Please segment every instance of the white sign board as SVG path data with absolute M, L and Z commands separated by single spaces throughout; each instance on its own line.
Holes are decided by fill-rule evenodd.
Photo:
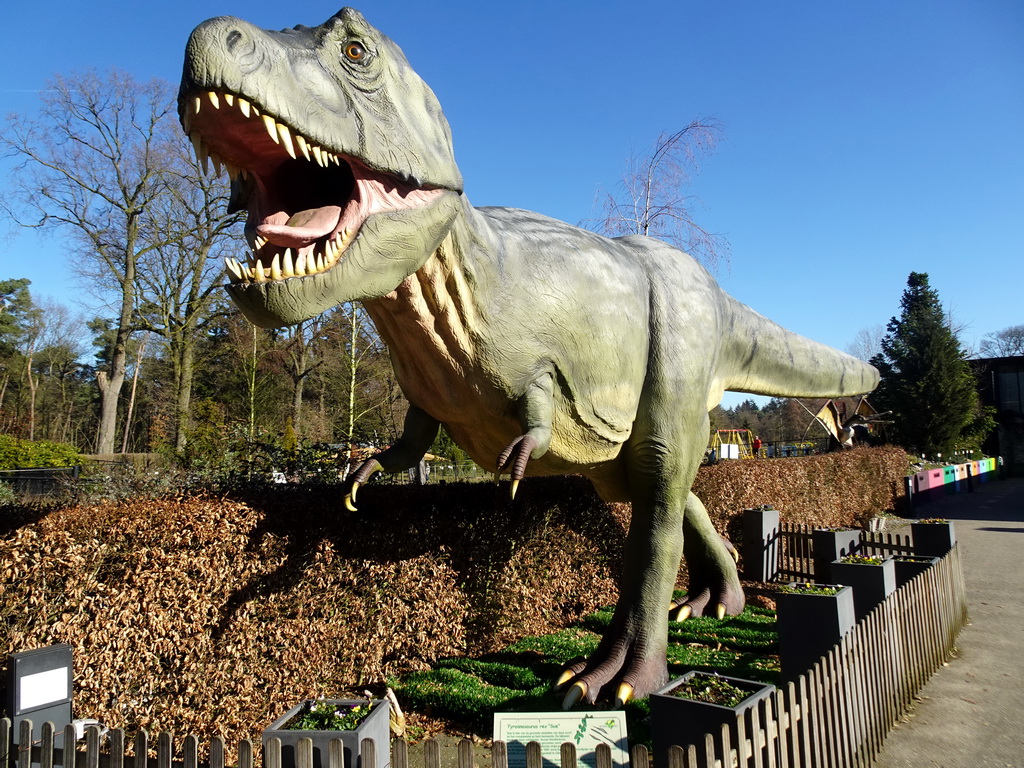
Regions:
M 740 459 L 740 446 L 737 444 L 721 444 L 719 459 Z
M 34 709 L 49 704 L 66 701 L 71 698 L 70 682 L 71 676 L 69 667 L 60 667 L 36 673 L 25 675 L 19 679 L 19 711 Z
M 526 768 L 526 744 L 532 741 L 539 742 L 545 768 L 555 768 L 560 765 L 561 745 L 568 742 L 576 746 L 578 763 L 594 768 L 596 764 L 596 747 L 603 743 L 609 745 L 613 764 L 622 768 L 628 767 L 628 746 L 625 713 L 621 711 L 593 711 L 589 712 L 524 713 L 520 712 L 494 713 L 494 739 L 504 741 L 507 746 L 509 768 Z

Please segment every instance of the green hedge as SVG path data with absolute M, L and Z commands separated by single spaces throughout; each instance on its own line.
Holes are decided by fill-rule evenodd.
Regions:
M 23 468 L 62 467 L 76 465 L 80 459 L 78 452 L 73 445 L 48 441 L 32 441 L 20 439 L 8 434 L 0 434 L 0 471 Z

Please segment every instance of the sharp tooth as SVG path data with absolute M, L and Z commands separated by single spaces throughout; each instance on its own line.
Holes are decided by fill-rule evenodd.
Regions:
M 334 240 L 328 240 L 324 242 L 325 260 L 330 267 L 337 261 L 338 251 L 338 246 Z
M 295 271 L 297 275 L 302 276 L 306 274 L 306 262 L 307 260 L 305 254 L 299 253 L 296 258 L 295 263 Z
M 220 104 L 218 95 L 213 91 L 209 91 L 207 94 L 209 100 L 212 106 L 216 109 L 220 109 Z
M 270 267 L 270 278 L 273 280 L 278 280 L 282 279 L 282 274 L 280 266 L 281 259 L 279 254 L 275 254 Z
M 278 123 L 277 128 L 280 138 L 281 144 L 286 150 L 292 159 L 297 159 L 290 132 L 286 125 Z
M 266 245 L 267 241 L 263 236 L 256 235 L 254 239 L 254 243 L 256 247 L 256 250 L 262 249 Z
M 182 121 L 184 131 L 188 136 L 191 132 L 191 111 L 186 107 L 183 112 Z
M 228 106 L 233 106 L 235 99 L 234 95 L 229 93 L 224 93 L 224 100 Z
M 321 252 L 321 254 L 317 255 L 315 263 L 317 272 L 323 272 L 325 269 L 325 265 L 324 256 Z
M 225 161 L 224 165 L 225 165 L 230 180 L 235 180 L 238 176 L 240 172 L 239 168 L 230 163 Z
M 332 153 L 330 156 L 331 161 L 335 164 L 335 165 L 340 166 L 340 162 L 338 156 Z
M 220 176 L 222 171 L 222 167 L 220 159 L 216 156 L 211 156 L 211 160 L 213 164 L 216 176 Z
M 195 114 L 198 114 L 200 111 L 202 100 L 201 102 L 201 97 L 197 95 L 194 97 L 193 104 L 193 110 Z
M 195 152 L 197 160 L 200 164 L 204 174 L 208 174 L 208 152 L 206 146 L 199 137 L 198 131 L 189 136 Z
M 262 119 L 268 134 L 274 142 L 279 144 L 280 140 L 278 134 L 276 121 L 270 115 L 264 115 Z
M 298 134 L 294 137 L 295 141 L 304 157 L 308 161 L 310 161 L 310 157 L 308 145 L 302 134 Z
M 266 281 L 266 277 L 264 273 L 264 269 L 261 260 L 257 259 L 254 270 L 255 278 L 257 282 L 262 282 Z
M 250 115 L 250 103 L 245 99 L 239 97 L 237 101 L 238 101 L 238 107 L 242 113 L 244 117 L 248 118 Z
M 241 276 L 238 264 L 233 258 L 225 258 L 224 261 L 226 270 L 228 273 L 229 278 L 233 283 L 241 280 Z
M 312 148 L 315 160 L 322 167 L 326 167 L 326 163 L 324 159 L 322 150 L 319 146 L 315 145 Z
M 189 133 L 188 137 L 192 145 L 197 161 L 201 160 L 201 155 L 202 151 L 201 149 L 202 143 L 198 132 L 194 133 Z
M 284 252 L 282 263 L 282 273 L 284 277 L 291 277 L 295 276 L 294 266 L 291 249 L 286 248 Z

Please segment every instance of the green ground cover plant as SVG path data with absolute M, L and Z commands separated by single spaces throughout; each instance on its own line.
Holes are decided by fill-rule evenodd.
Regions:
M 562 697 L 551 692 L 551 684 L 565 665 L 594 651 L 612 615 L 611 606 L 587 615 L 575 625 L 555 633 L 523 638 L 500 651 L 475 658 L 455 658 L 438 661 L 430 670 L 390 678 L 388 682 L 409 710 L 431 712 L 434 716 L 449 719 L 475 732 L 489 732 L 494 710 L 560 711 Z M 676 677 L 693 670 L 772 683 L 780 680 L 774 611 L 750 606 L 741 615 L 720 620 L 704 616 L 670 624 L 668 656 L 670 676 Z M 630 702 L 625 708 L 632 736 L 646 741 L 647 699 Z
M 870 565 L 881 565 L 884 559 L 880 557 L 853 554 L 841 558 L 840 562 L 847 564 Z
M 716 674 L 701 674 L 696 675 L 669 692 L 671 696 L 714 704 L 725 707 L 735 707 L 751 694 L 750 691 L 736 686 Z
M 299 713 L 282 727 L 287 730 L 321 731 L 330 730 L 348 731 L 353 730 L 368 716 L 371 710 L 371 703 L 352 705 L 345 705 L 321 699 L 307 703 Z
M 839 586 L 811 583 L 794 583 L 785 585 L 779 587 L 779 591 L 784 593 L 795 594 L 830 596 L 836 595 L 843 587 Z

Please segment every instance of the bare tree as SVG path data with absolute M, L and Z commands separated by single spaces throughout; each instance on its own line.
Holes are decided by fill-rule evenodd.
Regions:
M 605 190 L 601 192 L 604 217 L 596 222 L 596 230 L 612 236 L 638 234 L 660 238 L 681 248 L 713 271 L 728 260 L 729 246 L 725 238 L 700 226 L 694 218 L 693 209 L 698 199 L 686 191 L 700 167 L 701 159 L 714 151 L 722 132 L 722 126 L 717 120 L 698 118 L 674 133 L 663 132 L 646 154 L 633 153 L 627 161 L 627 167 L 620 184 L 621 190 L 617 195 Z
M 225 181 L 204 173 L 183 139 L 170 148 L 166 195 L 155 202 L 145 237 L 156 245 L 139 263 L 139 276 L 144 298 L 140 305 L 144 328 L 162 336 L 174 379 L 174 444 L 177 451 L 184 449 L 188 432 L 195 363 L 197 335 L 210 318 L 223 273 L 222 260 L 225 250 L 237 246 L 229 236 L 230 227 L 243 219 L 242 214 L 226 214 L 229 189 Z
M 999 331 L 986 334 L 980 344 L 980 357 L 999 357 L 1024 356 L 1024 325 L 1015 325 L 1003 329 Z
M 882 341 L 885 335 L 885 328 L 880 323 L 858 330 L 853 340 L 847 347 L 846 351 L 861 360 L 868 362 L 882 350 Z
M 156 239 L 143 237 L 152 205 L 167 190 L 165 171 L 171 142 L 179 141 L 170 86 L 162 81 L 139 83 L 128 74 L 114 71 L 104 78 L 93 72 L 67 77 L 55 76 L 44 93 L 37 120 L 12 115 L 1 141 L 13 156 L 21 159 L 6 208 L 19 224 L 68 233 L 67 250 L 73 264 L 98 290 L 110 297 L 115 316 L 113 345 L 108 368 L 96 370 L 101 402 L 95 449 L 102 454 L 114 452 L 118 400 L 125 378 L 128 341 L 133 330 L 138 290 L 138 262 L 148 251 L 161 245 Z

